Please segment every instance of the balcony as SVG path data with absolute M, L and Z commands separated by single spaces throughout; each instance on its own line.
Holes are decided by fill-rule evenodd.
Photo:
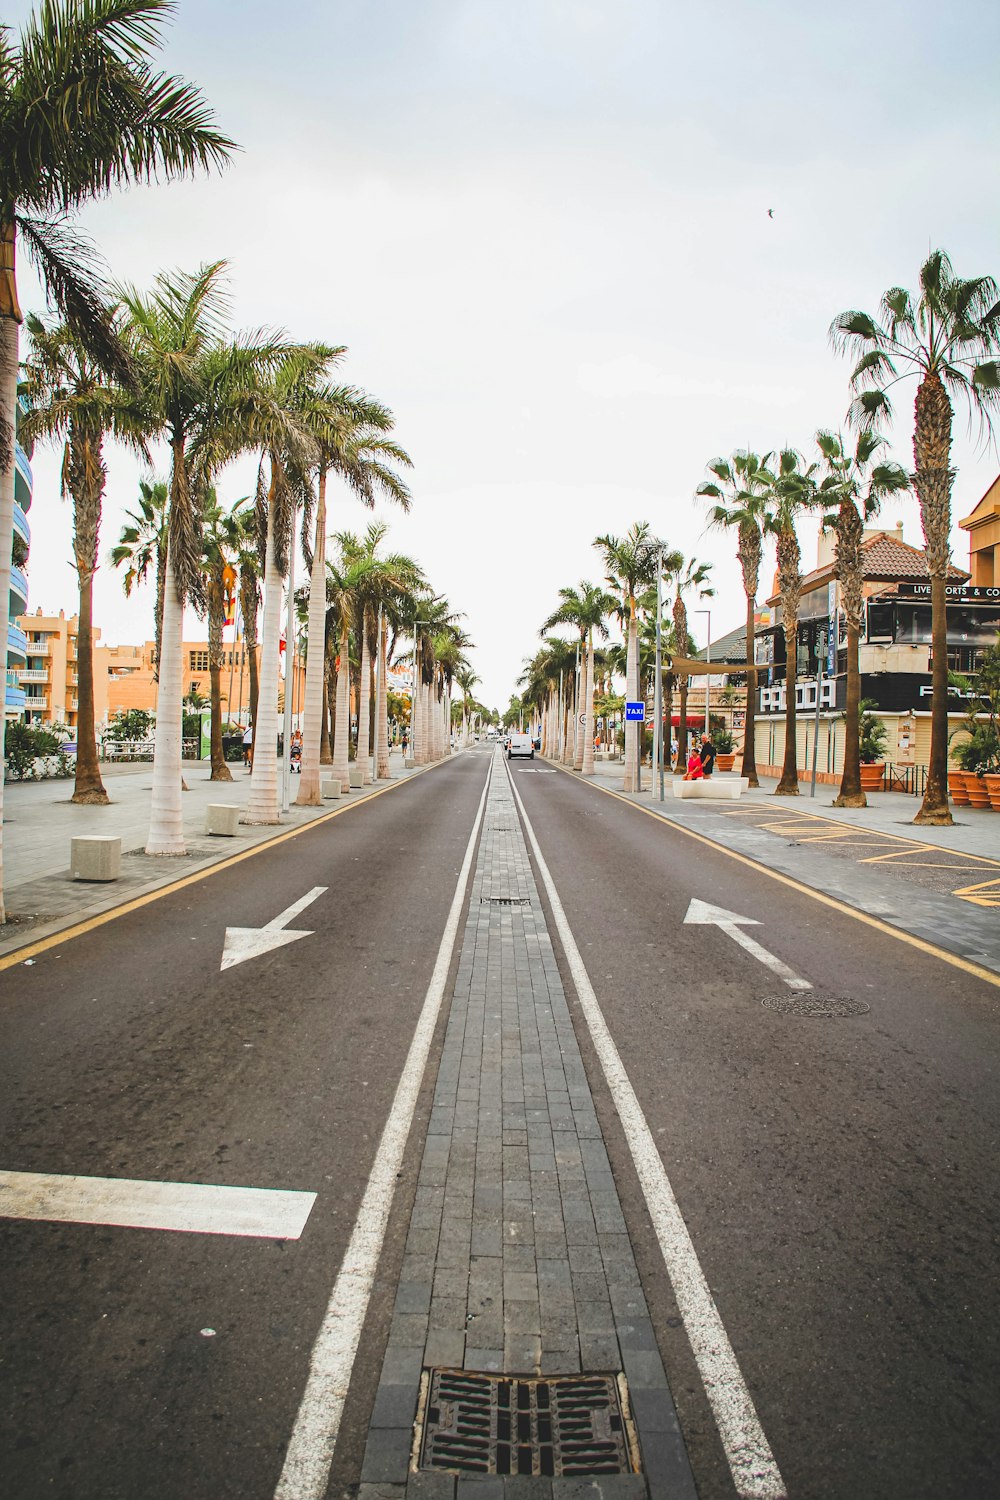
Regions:
M 17 714 L 23 711 L 26 705 L 26 696 L 20 688 L 12 686 L 8 683 L 5 687 L 5 708 L 8 713 Z
M 10 617 L 15 617 L 23 615 L 27 607 L 28 595 L 28 585 L 26 575 L 19 569 L 12 566 L 10 572 Z
M 48 669 L 22 669 L 19 674 L 20 683 L 48 683 L 50 675 Z
M 27 656 L 27 636 L 23 630 L 11 623 L 8 628 L 8 638 L 7 651 L 8 663 L 12 658 L 16 661 L 26 660 Z
M 30 510 L 33 488 L 33 479 L 31 467 L 26 455 L 20 445 L 15 443 L 15 482 L 14 487 L 16 503 L 25 511 Z
M 49 656 L 52 652 L 51 642 L 47 640 L 42 641 L 27 639 L 26 655 L 33 657 Z
M 29 525 L 23 509 L 15 502 L 13 508 L 13 528 L 15 533 L 21 537 L 26 546 L 30 545 L 31 534 Z

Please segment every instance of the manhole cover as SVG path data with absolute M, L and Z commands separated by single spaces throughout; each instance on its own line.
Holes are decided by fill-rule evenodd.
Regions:
M 481 904 L 485 904 L 503 906 L 525 906 L 530 905 L 530 898 L 501 897 L 483 896 L 481 899 Z
M 530 1475 L 546 1477 L 627 1474 L 639 1471 L 637 1442 L 628 1409 L 627 1389 L 623 1375 L 587 1375 L 535 1379 L 436 1369 L 424 1372 L 417 1426 L 423 1423 L 419 1468 L 489 1475 Z
M 764 998 L 761 1003 L 764 1007 L 781 1013 L 816 1018 L 846 1018 L 864 1015 L 870 1013 L 870 1006 L 865 1002 L 847 998 L 830 998 L 807 993 L 789 994 Z

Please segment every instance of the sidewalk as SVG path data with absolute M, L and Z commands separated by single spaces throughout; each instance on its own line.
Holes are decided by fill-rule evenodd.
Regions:
M 152 763 L 102 764 L 101 773 L 112 804 L 106 807 L 73 805 L 71 779 L 4 784 L 3 849 L 4 893 L 8 922 L 0 931 L 0 959 L 41 938 L 111 910 L 341 810 L 425 769 L 405 770 L 402 755 L 394 752 L 390 759 L 391 779 L 324 802 L 322 807 L 297 807 L 294 803 L 299 777 L 292 776 L 292 805 L 276 826 L 240 826 L 235 838 L 205 835 L 206 808 L 213 803 L 247 806 L 250 777 L 241 763 L 231 764 L 233 783 L 210 782 L 208 762 L 184 762 L 183 818 L 187 852 L 184 856 L 146 856 L 143 851 L 149 829 Z M 72 880 L 68 869 L 73 836 L 103 834 L 122 838 L 122 874 L 115 882 L 94 883 Z
M 650 768 L 644 766 L 641 793 L 623 794 L 623 764 L 598 763 L 591 784 L 640 805 L 661 818 L 856 909 L 992 971 L 1000 974 L 1000 816 L 994 810 L 953 809 L 954 827 L 913 827 L 919 799 L 898 793 L 870 793 L 867 809 L 834 808 L 835 786 L 817 786 L 815 799 L 805 784 L 797 798 L 775 797 L 776 780 L 765 780 L 733 802 L 675 799 L 670 775 L 665 777 L 665 799 L 660 802 Z

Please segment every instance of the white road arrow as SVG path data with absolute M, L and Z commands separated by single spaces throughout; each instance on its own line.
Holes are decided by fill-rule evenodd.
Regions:
M 761 925 L 757 921 L 692 898 L 684 920 L 685 924 L 717 926 L 779 977 L 792 989 L 802 991 L 813 988 L 810 982 L 799 977 L 776 957 L 750 937 L 742 928 L 748 925 Z
M 234 927 L 226 929 L 221 969 L 225 970 L 313 933 L 303 930 L 286 931 L 287 924 L 318 897 L 326 891 L 328 887 L 315 887 L 266 925 L 259 929 Z

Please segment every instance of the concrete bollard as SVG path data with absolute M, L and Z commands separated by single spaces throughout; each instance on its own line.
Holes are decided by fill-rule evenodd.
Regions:
M 342 794 L 342 786 L 339 778 L 324 778 L 321 782 L 321 794 L 324 799 L 332 799 L 339 798 Z
M 241 808 L 237 806 L 225 804 L 209 804 L 206 809 L 206 824 L 205 831 L 207 835 L 211 835 L 231 837 L 237 834 Z
M 411 757 L 406 757 L 404 760 L 404 769 L 411 770 L 415 768 L 417 762 Z
M 120 877 L 121 863 L 121 837 L 88 835 L 72 837 L 71 842 L 71 878 L 80 880 L 102 882 L 114 881 Z
M 361 789 L 363 785 L 362 769 L 353 764 L 349 769 L 349 781 L 351 789 Z

